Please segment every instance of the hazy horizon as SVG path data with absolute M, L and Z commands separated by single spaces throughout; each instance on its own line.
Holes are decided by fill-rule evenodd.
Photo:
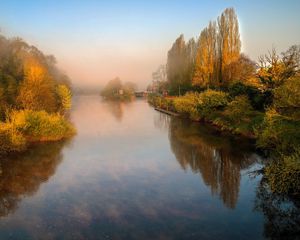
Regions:
M 0 22 L 1 34 L 10 37 L 21 37 L 30 44 L 35 45 L 47 54 L 52 54 L 56 57 L 59 67 L 65 71 L 71 78 L 74 86 L 101 87 L 109 80 L 118 76 L 123 81 L 131 81 L 137 83 L 140 88 L 144 88 L 151 80 L 151 74 L 160 65 L 166 63 L 167 53 L 175 40 L 180 34 L 184 34 L 186 40 L 192 37 L 197 37 L 210 20 L 215 20 L 220 13 L 227 7 L 234 7 L 239 19 L 242 44 L 242 51 L 254 60 L 274 47 L 280 52 L 286 49 L 291 45 L 300 43 L 300 29 L 297 22 L 300 5 L 300 1 L 253 1 L 249 2 L 227 1 L 215 1 L 212 5 L 211 1 L 189 1 L 184 3 L 180 1 L 153 1 L 149 2 L 135 1 L 111 1 L 107 2 L 89 1 L 70 1 L 64 0 L 59 2 L 53 1 L 21 1 L 13 0 L 0 3 Z

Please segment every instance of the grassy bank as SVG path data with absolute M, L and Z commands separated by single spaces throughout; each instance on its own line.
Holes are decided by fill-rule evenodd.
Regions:
M 6 122 L 0 122 L 0 154 L 7 154 L 13 152 L 20 152 L 25 150 L 31 144 L 35 142 L 56 141 L 64 139 L 70 137 L 75 134 L 75 130 L 71 123 L 67 120 L 61 115 L 57 113 L 48 113 L 44 111 L 21 110 L 19 111 L 13 110 L 9 115 Z
M 229 131 L 232 133 L 256 139 L 256 145 L 268 155 L 270 159 L 263 170 L 265 179 L 267 179 L 272 191 L 279 194 L 289 194 L 300 198 L 300 133 L 300 121 L 297 111 L 281 110 L 275 106 L 279 104 L 276 98 L 272 106 L 264 111 L 255 110 L 252 105 L 247 95 L 240 95 L 233 97 L 228 93 L 214 90 L 208 90 L 201 92 L 191 92 L 179 97 L 164 97 L 157 95 L 148 95 L 148 102 L 155 107 L 178 113 L 181 117 L 188 118 L 194 121 L 204 121 L 216 126 L 222 131 Z
M 150 95 L 148 98 L 149 103 L 156 107 L 175 112 L 179 114 L 183 117 L 188 118 L 194 121 L 204 121 L 216 126 L 221 130 L 225 131 L 229 131 L 235 134 L 238 134 L 252 138 L 256 136 L 256 129 L 262 124 L 264 115 L 260 112 L 253 109 L 247 96 L 238 96 L 232 99 L 228 94 L 221 91 L 208 90 L 201 93 L 193 92 L 180 97 L 163 97 L 155 95 Z

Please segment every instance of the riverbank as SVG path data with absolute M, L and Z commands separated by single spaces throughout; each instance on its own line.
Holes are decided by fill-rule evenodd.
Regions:
M 181 116 L 177 113 L 163 109 L 162 108 L 154 107 L 155 110 L 169 115 L 172 116 L 178 117 Z
M 264 112 L 257 111 L 252 108 L 250 102 L 246 96 L 239 96 L 232 99 L 224 92 L 212 90 L 208 90 L 199 93 L 195 92 L 179 97 L 166 97 L 150 95 L 148 98 L 148 102 L 157 109 L 170 115 L 174 115 L 192 120 L 198 122 L 205 122 L 217 128 L 218 130 L 249 138 L 254 139 L 256 143 L 256 147 L 262 150 L 270 159 L 262 171 L 264 176 L 273 192 L 282 195 L 295 196 L 300 197 L 300 160 L 300 138 L 300 122 L 295 118 L 283 115 L 272 109 L 268 109 Z
M 147 101 L 157 110 L 166 113 L 166 114 L 178 117 L 187 118 L 193 121 L 198 122 L 204 122 L 209 124 L 213 126 L 219 130 L 229 132 L 236 135 L 240 135 L 247 138 L 256 139 L 257 137 L 255 132 L 255 128 L 263 121 L 263 114 L 257 111 L 247 112 L 247 106 L 242 106 L 243 108 L 241 111 L 240 116 L 237 116 L 237 112 L 234 112 L 235 116 L 229 116 L 234 114 L 231 114 L 224 109 L 222 105 L 228 104 L 225 94 L 215 91 L 216 92 L 211 91 L 211 96 L 205 96 L 208 98 L 215 98 L 217 94 L 219 96 L 218 102 L 213 103 L 213 99 L 205 99 L 211 103 L 207 106 L 196 106 L 197 104 L 199 105 L 195 99 L 195 96 L 171 97 L 149 96 Z M 237 105 L 243 104 L 240 100 Z M 242 101 L 246 101 L 243 98 Z M 216 94 L 215 96 L 212 95 Z
M 0 122 L 0 155 L 4 155 L 15 152 L 22 152 L 26 150 L 31 145 L 35 143 L 44 142 L 50 142 L 57 141 L 68 138 L 74 135 L 76 131 L 72 124 L 63 116 L 58 113 L 52 113 L 52 114 L 42 111 L 21 110 L 11 112 L 9 117 L 6 122 Z

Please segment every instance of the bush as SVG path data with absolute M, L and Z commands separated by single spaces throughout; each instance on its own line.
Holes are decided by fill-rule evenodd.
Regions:
M 231 121 L 239 123 L 244 119 L 242 118 L 248 117 L 253 111 L 252 105 L 251 104 L 247 96 L 243 95 L 242 95 L 234 98 L 233 101 L 230 102 L 225 109 L 225 113 Z
M 274 107 L 283 114 L 289 115 L 299 119 L 300 117 L 300 77 L 296 77 L 298 78 L 294 78 L 290 79 L 285 83 L 279 87 L 274 90 Z
M 200 117 L 197 110 L 197 106 L 199 105 L 199 95 L 201 94 L 195 93 L 188 93 L 181 97 L 174 98 L 173 102 L 175 111 L 187 117 L 189 117 L 195 120 L 198 120 Z
M 209 89 L 199 94 L 198 104 L 197 107 L 197 111 L 201 118 L 208 120 L 212 120 L 215 118 L 214 115 L 217 110 L 222 110 L 228 103 L 228 94 L 224 92 L 220 91 L 212 90 Z
M 264 110 L 266 106 L 267 107 L 270 106 L 272 102 L 273 96 L 272 92 L 268 91 L 262 91 L 256 87 L 248 85 L 246 85 L 240 82 L 239 82 L 229 86 L 228 91 L 231 98 L 242 95 L 247 95 L 253 108 L 260 111 Z
M 284 154 L 294 152 L 300 147 L 300 121 L 280 114 L 274 109 L 269 109 L 266 113 L 263 122 L 262 126 L 257 130 L 257 137 L 258 135 L 257 144 L 259 147 L 272 150 L 276 150 L 276 152 Z
M 228 95 L 224 92 L 220 91 L 212 90 L 209 89 L 199 94 L 199 103 L 202 108 L 213 109 L 221 109 L 227 105 L 228 103 Z
M 219 91 L 211 90 L 207 90 L 201 93 L 194 92 L 186 93 L 184 96 L 172 98 L 165 98 L 158 96 L 148 96 L 148 100 L 152 105 L 168 110 L 174 111 L 186 117 L 190 118 L 194 120 L 199 120 L 207 117 L 216 110 L 224 108 L 228 104 L 227 94 L 223 92 Z
M 24 110 L 20 111 L 14 111 L 10 114 L 9 119 L 10 122 L 15 129 L 23 134 L 28 141 L 53 141 L 60 140 L 64 138 L 69 137 L 75 133 L 75 129 L 72 126 L 64 117 L 59 114 L 50 114 L 44 111 L 39 111 L 37 112 L 29 110 Z

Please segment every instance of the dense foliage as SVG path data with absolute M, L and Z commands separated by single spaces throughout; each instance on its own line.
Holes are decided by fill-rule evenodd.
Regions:
M 299 156 L 300 146 L 300 46 L 295 45 L 279 55 L 274 49 L 267 54 L 260 57 L 256 63 L 240 52 L 241 45 L 238 20 L 234 9 L 226 9 L 215 22 L 211 22 L 200 34 L 198 41 L 189 41 L 189 44 L 185 44 L 183 34 L 177 39 L 168 53 L 167 68 L 167 84 L 160 83 L 161 86 L 165 86 L 170 95 L 180 95 L 176 97 L 162 97 L 160 94 L 149 96 L 149 102 L 158 107 L 174 111 L 185 117 L 198 121 L 203 120 L 211 123 L 221 129 L 257 139 L 257 146 L 270 155 L 271 160 L 266 167 L 265 176 L 274 192 L 300 195 L 300 190 L 295 186 L 300 186 L 300 160 Z
M 0 154 L 16 151 L 24 150 L 28 144 L 33 141 L 47 141 L 58 140 L 68 136 L 75 131 L 70 123 L 62 116 L 71 106 L 71 97 L 70 82 L 67 76 L 56 67 L 56 61 L 53 56 L 45 55 L 37 48 L 29 45 L 21 39 L 17 38 L 10 39 L 0 36 Z

